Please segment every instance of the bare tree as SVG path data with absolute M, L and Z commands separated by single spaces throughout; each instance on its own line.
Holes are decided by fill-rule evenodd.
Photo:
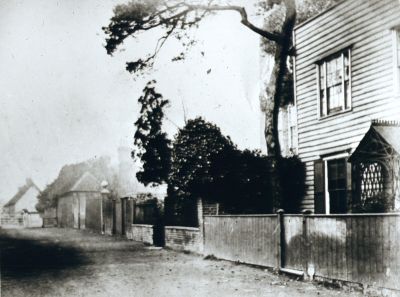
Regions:
M 296 5 L 295 0 L 284 0 L 268 1 L 267 6 L 278 5 L 284 5 L 286 13 L 281 28 L 273 32 L 254 25 L 249 19 L 245 7 L 230 5 L 214 5 L 211 0 L 204 4 L 198 4 L 190 1 L 168 0 L 140 0 L 116 6 L 110 23 L 107 27 L 103 28 L 108 36 L 106 43 L 107 54 L 112 54 L 120 44 L 124 42 L 127 37 L 137 37 L 140 33 L 157 28 L 164 29 L 157 43 L 154 51 L 146 57 L 127 63 L 127 70 L 140 74 L 151 68 L 158 53 L 168 39 L 173 36 L 181 40 L 185 37 L 186 30 L 198 26 L 201 20 L 212 13 L 220 11 L 235 11 L 241 16 L 241 23 L 255 33 L 275 43 L 274 67 L 266 90 L 267 102 L 265 106 L 265 137 L 269 156 L 280 156 L 280 149 L 277 125 L 283 80 L 286 70 L 286 60 L 291 53 L 291 41 L 293 28 L 296 22 Z M 177 60 L 183 58 L 183 52 L 174 59 Z

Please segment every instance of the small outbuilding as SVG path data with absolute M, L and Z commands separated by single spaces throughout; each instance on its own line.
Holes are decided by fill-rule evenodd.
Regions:
M 92 229 L 90 230 L 101 232 L 102 228 L 101 224 L 102 218 L 102 211 L 100 187 L 100 181 L 97 180 L 96 177 L 89 172 L 85 172 L 73 185 L 73 186 L 59 195 L 57 202 L 57 219 L 59 227 L 64 227 L 80 229 Z

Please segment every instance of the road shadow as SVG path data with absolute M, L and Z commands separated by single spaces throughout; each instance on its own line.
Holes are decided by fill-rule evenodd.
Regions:
M 88 259 L 76 248 L 64 246 L 50 241 L 25 238 L 13 235 L 6 231 L 0 229 L 0 252 L 1 279 L 8 278 L 19 280 L 32 277 L 36 278 L 44 273 L 56 275 L 61 271 L 78 267 L 88 263 Z

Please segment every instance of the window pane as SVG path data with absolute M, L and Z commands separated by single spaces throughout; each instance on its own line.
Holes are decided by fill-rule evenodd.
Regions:
M 349 82 L 347 79 L 345 82 L 345 108 L 348 109 L 351 107 L 350 100 L 351 96 L 350 91 Z
M 341 103 L 342 93 L 342 84 L 340 83 L 339 85 L 333 86 L 329 88 L 328 89 L 328 113 L 334 111 L 338 111 L 342 109 Z
M 349 53 L 347 50 L 344 54 L 344 61 L 345 71 L 344 76 L 345 74 L 345 80 L 349 80 L 350 65 L 349 60 Z
M 346 161 L 345 159 L 336 159 L 327 162 L 328 170 L 328 188 L 330 199 L 330 209 L 331 213 L 341 213 L 346 212 Z
M 341 56 L 340 56 L 336 58 L 335 58 L 330 61 L 327 62 L 327 87 L 330 87 L 338 84 L 341 83 L 342 79 L 343 70 L 342 69 L 342 63 Z
M 320 110 L 321 108 L 320 112 L 321 116 L 326 116 L 325 109 L 326 111 L 326 99 L 325 92 L 326 91 L 322 90 L 320 92 Z
M 320 89 L 324 89 L 325 87 L 325 77 L 324 64 L 321 64 L 319 67 L 319 72 L 320 80 L 319 85 Z

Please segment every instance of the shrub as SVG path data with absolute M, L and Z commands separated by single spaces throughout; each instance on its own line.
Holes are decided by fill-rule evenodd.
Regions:
M 288 158 L 283 158 L 278 161 L 278 168 L 279 178 L 281 185 L 281 195 L 280 208 L 284 209 L 286 213 L 300 213 L 301 202 L 304 196 L 305 192 L 305 166 L 298 157 L 290 157 Z
M 264 155 L 259 151 L 246 150 L 242 151 L 237 148 L 228 137 L 223 136 L 218 127 L 201 119 L 189 120 L 187 125 L 179 131 L 173 143 L 171 173 L 168 183 L 168 196 L 165 203 L 166 224 L 174 225 L 197 226 L 197 219 L 196 202 L 197 198 L 201 198 L 208 202 L 221 203 L 221 208 L 225 213 L 244 214 L 257 214 L 273 213 L 275 204 L 289 213 L 296 213 L 300 211 L 300 203 L 305 191 L 305 167 L 297 157 L 274 159 Z M 281 182 L 281 198 L 277 201 L 273 201 L 272 184 L 272 173 L 276 171 Z M 272 166 L 278 166 L 278 170 L 272 170 Z

